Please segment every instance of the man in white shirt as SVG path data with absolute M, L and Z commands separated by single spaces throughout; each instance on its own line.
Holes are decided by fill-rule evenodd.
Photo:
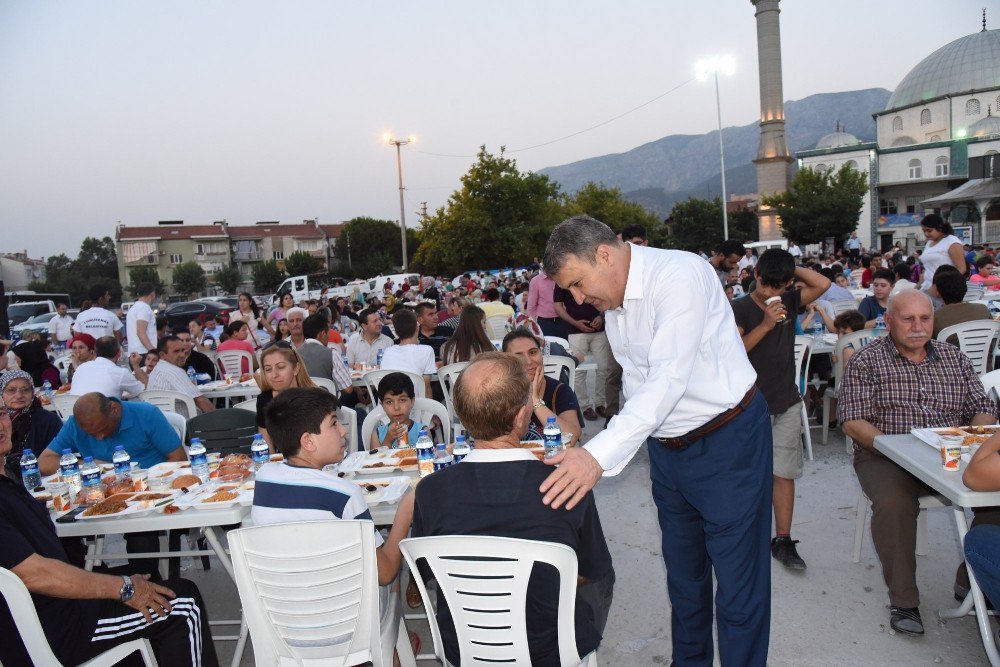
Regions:
M 104 284 L 95 284 L 89 289 L 88 294 L 92 303 L 92 307 L 80 313 L 73 324 L 73 328 L 76 333 L 86 333 L 92 336 L 95 340 L 105 336 L 113 336 L 121 343 L 123 325 L 117 316 L 106 308 L 110 298 L 110 293 Z
M 353 367 L 357 364 L 366 364 L 372 366 L 376 365 L 378 352 L 394 345 L 392 339 L 382 333 L 382 321 L 376 309 L 367 308 L 359 314 L 360 330 L 351 336 L 348 341 L 346 351 L 349 365 Z
M 789 240 L 788 245 L 787 251 L 795 258 L 797 264 L 799 263 L 802 255 L 802 252 L 799 246 L 793 240 Z
M 147 390 L 164 390 L 178 392 L 193 399 L 196 407 L 202 413 L 211 411 L 215 409 L 211 401 L 202 395 L 198 388 L 188 377 L 185 364 L 189 356 L 190 346 L 175 335 L 168 335 L 161 339 L 158 346 L 160 359 L 149 376 Z M 196 415 L 186 415 L 190 418 Z
M 399 338 L 399 344 L 391 347 L 384 351 L 380 370 L 408 371 L 424 377 L 425 391 L 424 396 L 431 397 L 431 379 L 437 372 L 434 355 L 432 346 L 419 344 L 417 329 L 417 320 L 415 314 L 407 308 L 397 310 L 392 317 L 393 325 Z
M 138 284 L 136 291 L 136 300 L 126 313 L 126 336 L 129 352 L 136 352 L 140 354 L 156 349 L 156 324 L 151 305 L 156 295 L 155 286 L 147 282 Z
M 49 328 L 50 340 L 54 349 L 65 349 L 69 340 L 73 335 L 72 326 L 74 322 L 73 318 L 67 314 L 67 304 L 60 302 L 56 304 L 56 316 L 49 321 Z
M 750 269 L 752 271 L 757 262 L 757 258 L 752 248 L 746 248 L 744 256 L 739 260 L 738 265 L 739 270 L 746 268 Z
M 755 387 L 756 375 L 747 357 L 728 301 L 712 267 L 695 254 L 623 244 L 609 227 L 588 216 L 577 216 L 557 225 L 548 242 L 543 262 L 552 277 L 580 303 L 586 301 L 605 313 L 606 329 L 614 355 L 624 370 L 625 404 L 607 428 L 583 447 L 572 448 L 545 462 L 559 465 L 541 486 L 544 502 L 554 508 L 575 506 L 603 475 L 617 475 L 643 444 L 647 442 L 654 501 L 657 505 L 672 613 L 673 660 L 678 664 L 713 663 L 713 571 L 717 581 L 716 608 L 721 664 L 765 666 L 767 658 L 770 620 L 770 539 L 772 478 L 772 436 L 767 404 Z
M 95 344 L 95 359 L 81 364 L 75 371 L 70 391 L 71 395 L 82 396 L 89 393 L 98 392 L 110 398 L 121 399 L 124 391 L 134 396 L 145 390 L 148 377 L 142 367 L 142 356 L 135 352 L 129 354 L 129 363 L 135 375 L 117 364 L 121 349 L 117 341 L 110 335 L 97 340 Z

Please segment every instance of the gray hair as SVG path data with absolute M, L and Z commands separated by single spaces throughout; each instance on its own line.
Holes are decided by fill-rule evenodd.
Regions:
M 577 215 L 564 220 L 553 230 L 546 245 L 543 260 L 544 271 L 550 276 L 556 276 L 562 269 L 570 255 L 592 264 L 596 263 L 595 254 L 599 245 L 617 245 L 619 241 L 614 231 L 605 224 L 588 215 Z

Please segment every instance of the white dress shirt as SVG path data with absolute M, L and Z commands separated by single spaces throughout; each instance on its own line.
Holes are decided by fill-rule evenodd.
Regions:
M 374 343 L 370 344 L 365 340 L 361 331 L 358 331 L 349 338 L 346 348 L 346 353 L 348 357 L 348 363 L 352 365 L 359 363 L 370 365 L 375 365 L 377 361 L 377 354 L 379 350 L 384 350 L 390 347 L 394 344 L 392 339 L 381 333 Z
M 74 322 L 73 318 L 69 314 L 61 316 L 57 315 L 49 321 L 49 331 L 51 339 L 60 343 L 66 343 L 72 336 L 72 326 Z
M 678 438 L 738 404 L 757 378 L 747 357 L 731 308 L 713 266 L 695 254 L 676 250 L 664 250 L 632 245 L 623 306 L 605 313 L 606 329 L 614 356 L 623 369 L 623 386 L 626 402 L 606 429 L 584 445 L 610 476 L 619 473 L 649 436 Z
M 200 391 L 187 375 L 186 368 L 183 369 L 166 361 L 161 360 L 150 373 L 147 385 L 147 390 L 158 390 L 177 391 L 193 399 L 201 395 Z
M 110 360 L 102 357 L 98 357 L 93 360 L 81 364 L 74 373 L 70 391 L 71 395 L 80 396 L 93 392 L 97 392 L 111 398 L 121 399 L 124 391 L 134 396 L 144 391 L 146 387 L 127 369 L 119 366 Z

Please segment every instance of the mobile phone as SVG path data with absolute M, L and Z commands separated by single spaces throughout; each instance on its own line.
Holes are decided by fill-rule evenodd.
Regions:
M 58 523 L 73 523 L 76 519 L 77 516 L 87 509 L 84 505 L 73 509 L 55 520 Z

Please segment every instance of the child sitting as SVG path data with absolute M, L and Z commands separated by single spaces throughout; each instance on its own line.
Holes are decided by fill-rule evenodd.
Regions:
M 395 372 L 387 375 L 380 381 L 377 390 L 380 403 L 386 414 L 386 422 L 380 423 L 371 435 L 370 448 L 386 447 L 397 448 L 401 446 L 413 447 L 424 425 L 411 419 L 410 414 L 414 404 L 415 391 L 412 380 L 405 373 Z M 401 438 L 406 440 L 405 445 L 400 442 Z

